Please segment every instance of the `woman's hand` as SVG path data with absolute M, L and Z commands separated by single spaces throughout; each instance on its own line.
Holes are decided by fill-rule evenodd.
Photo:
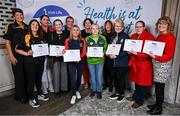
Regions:
M 109 55 L 110 59 L 114 59 L 118 57 L 117 56 L 112 54 Z
M 63 48 L 62 54 L 65 54 L 66 50 L 64 49 Z
M 153 58 L 155 58 L 155 56 L 151 51 L 149 55 L 149 56 Z
M 19 62 L 17 60 L 13 55 L 12 57 L 11 55 L 10 60 L 13 65 L 15 65 Z
M 130 51 L 131 54 L 136 55 L 137 55 L 137 52 L 133 51 Z
M 32 50 L 30 50 L 27 52 L 27 56 L 32 56 L 33 53 Z

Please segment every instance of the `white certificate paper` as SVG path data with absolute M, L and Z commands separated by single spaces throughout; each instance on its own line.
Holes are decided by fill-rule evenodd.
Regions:
M 108 44 L 108 47 L 106 53 L 107 54 L 119 55 L 120 50 L 121 48 L 121 44 Z
M 103 47 L 88 47 L 87 50 L 87 57 L 103 57 L 104 55 L 103 51 Z
M 49 48 L 49 53 L 50 51 L 49 55 L 52 56 L 63 56 L 63 51 L 65 48 L 65 46 L 55 45 L 50 45 Z
M 164 42 L 160 42 L 148 40 L 146 40 L 144 45 L 143 52 L 149 54 L 150 54 L 150 53 L 158 56 L 162 56 L 164 50 L 165 44 Z
M 33 57 L 37 57 L 49 55 L 48 44 L 33 44 L 35 45 L 31 45 L 31 46 L 33 53 Z
M 81 60 L 80 55 L 80 50 L 66 50 L 64 55 L 63 56 L 64 62 L 76 62 Z
M 138 40 L 126 39 L 125 42 L 124 47 L 124 51 L 130 51 L 141 52 L 142 48 L 143 40 Z

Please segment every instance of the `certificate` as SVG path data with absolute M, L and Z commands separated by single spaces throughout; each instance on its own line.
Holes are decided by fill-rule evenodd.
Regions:
M 158 56 L 162 56 L 164 50 L 165 44 L 164 42 L 160 42 L 154 41 L 146 40 L 144 45 L 143 52 L 149 54 L 153 54 Z
M 104 55 L 103 51 L 103 47 L 88 47 L 87 50 L 87 57 L 103 57 Z
M 52 56 L 63 56 L 63 51 L 65 48 L 65 46 L 55 45 L 50 45 L 49 48 L 49 53 L 50 51 L 49 55 Z
M 126 39 L 125 42 L 124 47 L 124 51 L 130 51 L 141 52 L 142 48 L 143 40 L 138 40 Z
M 106 53 L 107 54 L 119 55 L 120 50 L 121 48 L 121 44 L 108 44 L 108 47 Z
M 35 45 L 31 45 L 31 46 L 33 53 L 33 57 L 37 57 L 49 55 L 48 44 L 33 44 Z
M 81 60 L 80 55 L 80 50 L 66 50 L 64 55 L 63 56 L 64 62 L 76 62 Z

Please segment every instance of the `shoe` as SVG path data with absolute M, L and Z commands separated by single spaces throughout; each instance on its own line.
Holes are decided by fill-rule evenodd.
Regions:
M 123 101 L 124 95 L 119 95 L 117 99 L 117 102 L 120 103 Z
M 42 92 L 44 93 L 42 94 L 48 94 L 48 91 L 46 90 Z
M 77 99 L 81 99 L 81 96 L 79 91 L 76 91 L 76 93 Z
M 25 99 L 19 99 L 21 100 L 17 100 L 19 101 L 23 104 L 26 104 L 28 101 Z
M 151 109 L 155 108 L 157 105 L 155 104 L 151 104 L 153 105 L 147 105 L 148 108 Z
M 71 99 L 70 104 L 75 104 L 76 98 L 76 96 L 74 94 Z
M 38 100 L 46 101 L 50 100 L 48 99 L 50 98 L 42 94 L 40 95 L 38 95 Z
M 98 99 L 102 99 L 102 93 L 101 92 L 97 92 L 97 97 Z
M 127 97 L 126 99 L 129 101 L 134 101 L 133 97 Z
M 156 107 L 147 111 L 146 112 L 151 115 L 161 115 L 162 113 L 162 107 Z
M 135 109 L 140 107 L 141 105 L 136 102 L 135 102 L 130 106 Z
M 109 97 L 111 100 L 115 100 L 118 99 L 119 94 L 115 93 L 114 93 Z
M 89 96 L 92 98 L 93 97 L 94 97 L 96 92 L 94 92 L 92 91 Z
M 55 92 L 54 89 L 49 89 L 50 92 L 53 93 Z
M 29 101 L 29 105 L 33 107 L 34 108 L 35 108 L 40 106 L 36 100 L 34 99 L 30 100 Z

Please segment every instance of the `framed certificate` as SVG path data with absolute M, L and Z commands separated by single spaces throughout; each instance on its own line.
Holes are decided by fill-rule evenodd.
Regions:
M 33 57 L 37 57 L 49 55 L 48 44 L 33 44 L 35 45 L 31 45 L 31 46 L 33 53 Z
M 119 54 L 121 48 L 121 44 L 108 44 L 108 48 L 107 49 L 106 54 L 110 54 L 117 55 Z
M 63 51 L 65 48 L 65 46 L 55 45 L 50 45 L 49 48 L 49 55 L 52 56 L 63 56 Z
M 145 42 L 143 50 L 144 53 L 157 55 L 158 56 L 162 56 L 164 50 L 165 44 L 164 42 L 160 42 L 148 40 L 145 40 Z
M 125 42 L 124 47 L 124 51 L 130 51 L 141 52 L 142 48 L 143 40 L 138 40 L 126 39 Z
M 63 56 L 64 62 L 76 62 L 81 60 L 80 55 L 80 50 L 66 50 L 64 55 Z
M 88 47 L 87 50 L 87 57 L 103 57 L 104 55 L 103 51 L 103 47 Z

